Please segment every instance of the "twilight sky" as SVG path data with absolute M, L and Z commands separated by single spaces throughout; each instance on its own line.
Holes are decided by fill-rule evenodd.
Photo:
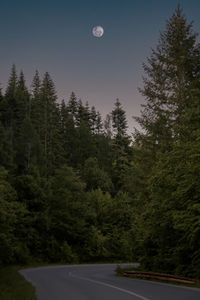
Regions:
M 94 105 L 104 116 L 112 110 L 116 98 L 119 98 L 127 114 L 130 130 L 136 125 L 131 116 L 140 114 L 140 105 L 145 101 L 136 89 L 142 85 L 142 64 L 150 54 L 151 49 L 156 46 L 160 32 L 165 28 L 166 21 L 173 13 L 179 1 L 189 22 L 194 20 L 194 30 L 200 34 L 200 0 L 184 0 L 180 1 L 174 0 L 163 1 L 159 0 L 56 0 L 0 0 L 0 82 L 2 87 L 6 86 L 10 72 L 11 66 L 15 62 L 18 71 L 23 70 L 26 78 L 26 82 L 29 87 L 36 69 L 37 68 L 42 78 L 45 71 L 49 72 L 55 84 L 59 100 L 68 99 L 72 91 L 76 92 L 77 97 L 82 99 L 84 103 L 88 101 L 90 106 Z M 101 25 L 104 29 L 104 35 L 100 38 L 93 37 L 92 28 L 97 25 Z

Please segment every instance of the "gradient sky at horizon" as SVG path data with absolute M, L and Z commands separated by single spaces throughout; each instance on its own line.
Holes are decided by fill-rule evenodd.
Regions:
M 94 106 L 104 116 L 113 110 L 115 99 L 119 98 L 127 114 L 130 132 L 136 124 L 132 117 L 140 114 L 141 105 L 145 99 L 138 93 L 138 87 L 142 87 L 142 75 L 144 75 L 142 64 L 151 53 L 151 48 L 155 48 L 158 41 L 160 31 L 164 30 L 166 22 L 172 15 L 179 2 L 189 23 L 194 20 L 193 29 L 200 34 L 200 0 L 184 0 L 180 1 L 172 0 L 165 1 L 153 0 L 75 0 L 37 0 L 33 1 L 25 0 L 0 0 L 0 84 L 4 89 L 7 84 L 12 64 L 15 63 L 18 71 L 23 70 L 25 75 L 27 85 L 29 88 L 36 69 L 37 69 L 42 77 L 45 71 L 49 72 L 55 84 L 59 102 L 63 99 L 68 100 L 72 90 L 84 103 L 88 101 L 90 106 Z M 100 39 L 92 36 L 92 28 L 97 25 L 101 25 L 104 29 L 104 35 Z

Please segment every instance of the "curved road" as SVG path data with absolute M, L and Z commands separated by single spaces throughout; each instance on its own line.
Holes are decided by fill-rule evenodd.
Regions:
M 200 289 L 196 288 L 180 287 L 168 284 L 154 282 L 142 280 L 118 277 L 116 276 L 114 271 L 117 265 L 115 264 L 106 264 L 102 265 L 79 265 L 67 266 L 45 267 L 21 270 L 20 273 L 36 287 L 37 300 L 108 300 L 178 300 L 200 300 Z

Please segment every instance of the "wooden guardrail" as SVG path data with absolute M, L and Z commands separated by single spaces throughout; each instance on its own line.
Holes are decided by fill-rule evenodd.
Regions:
M 168 274 L 156 273 L 152 272 L 134 271 L 125 271 L 124 274 L 124 276 L 131 277 L 131 276 L 143 278 L 151 278 L 155 279 L 168 281 L 171 282 L 176 282 L 190 284 L 200 284 L 200 280 L 186 278 L 172 275 Z

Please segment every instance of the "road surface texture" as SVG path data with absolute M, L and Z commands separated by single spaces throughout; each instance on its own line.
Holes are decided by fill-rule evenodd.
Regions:
M 104 264 L 102 265 L 83 265 L 65 266 L 45 267 L 21 270 L 21 274 L 36 287 L 37 300 L 200 300 L 200 289 L 196 288 L 185 287 L 143 280 L 119 277 L 115 275 L 116 264 Z

